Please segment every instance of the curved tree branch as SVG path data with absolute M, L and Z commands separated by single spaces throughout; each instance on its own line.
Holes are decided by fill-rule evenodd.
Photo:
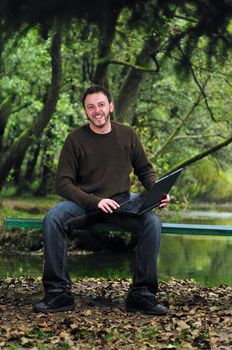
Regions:
M 219 137 L 225 139 L 225 136 L 221 135 L 217 133 L 215 134 L 203 134 L 187 135 L 189 134 L 185 135 L 179 135 L 175 137 L 174 136 L 174 140 L 187 139 L 201 139 L 210 138 L 214 137 L 212 138 Z
M 225 147 L 231 143 L 232 143 L 232 134 L 226 138 L 227 139 L 222 142 L 221 142 L 214 146 L 189 158 L 188 158 L 185 160 L 174 166 L 169 172 L 170 173 L 180 168 L 188 166 L 194 163 L 219 150 L 224 147 Z
M 151 68 L 134 64 L 133 63 L 124 61 L 116 60 L 112 59 L 114 60 L 109 60 L 108 63 L 109 64 L 123 65 L 124 66 L 130 67 L 136 70 L 145 72 L 158 73 L 160 68 L 157 61 L 156 62 L 156 69 Z
M 192 65 L 190 69 L 190 70 L 193 77 L 194 81 L 198 87 L 201 92 L 204 99 L 205 104 L 208 111 L 210 115 L 212 120 L 215 122 L 216 122 L 216 120 L 214 116 L 213 112 L 209 105 L 207 96 L 206 94 L 203 86 L 201 86 L 200 82 L 199 82 L 195 73 L 192 67 Z M 209 79 L 211 77 L 208 77 L 208 81 Z
M 199 82 L 194 70 L 191 62 L 189 60 L 190 71 L 193 77 L 193 79 L 195 83 L 198 87 L 204 99 L 205 104 L 208 111 L 212 120 L 215 122 L 216 122 L 216 120 L 212 111 L 212 110 L 209 105 L 207 96 L 206 94 L 203 86 L 201 86 L 200 82 Z M 179 44 L 178 48 L 181 53 L 183 58 L 186 59 L 186 58 L 188 59 L 184 53 L 180 45 Z M 208 81 L 210 77 L 208 77 L 207 79 Z
M 163 145 L 154 153 L 153 157 L 154 159 L 165 151 L 166 149 L 176 137 L 184 125 L 192 114 L 197 106 L 198 106 L 202 98 L 202 95 L 201 90 L 196 100 L 192 106 L 189 111 L 181 121 L 179 125 L 176 128 L 171 134 Z M 207 79 L 204 84 L 205 86 L 206 84 L 208 79 Z

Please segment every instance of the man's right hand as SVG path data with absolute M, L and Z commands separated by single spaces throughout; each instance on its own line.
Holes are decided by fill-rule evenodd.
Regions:
M 98 208 L 105 212 L 106 213 L 113 213 L 113 209 L 116 209 L 120 207 L 120 205 L 115 201 L 111 199 L 105 198 L 107 199 L 102 199 L 98 204 Z

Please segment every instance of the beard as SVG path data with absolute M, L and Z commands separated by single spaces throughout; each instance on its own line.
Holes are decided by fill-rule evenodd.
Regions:
M 98 115 L 94 115 L 90 117 L 88 115 L 87 117 L 90 123 L 94 126 L 98 128 L 103 128 L 106 124 L 108 121 L 110 117 L 110 114 L 107 115 L 103 114 L 96 114 Z

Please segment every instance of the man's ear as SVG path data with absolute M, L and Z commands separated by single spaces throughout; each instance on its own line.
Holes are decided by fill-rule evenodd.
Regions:
M 113 113 L 114 109 L 114 104 L 112 100 L 109 105 L 110 114 L 111 113 Z

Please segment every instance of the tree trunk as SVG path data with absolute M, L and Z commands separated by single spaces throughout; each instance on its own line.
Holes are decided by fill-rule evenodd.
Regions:
M 0 106 L 0 154 L 3 150 L 3 139 L 5 128 L 7 124 L 7 122 L 11 112 L 11 105 L 10 107 L 11 96 L 9 96 L 3 101 L 2 102 Z
M 14 183 L 16 186 L 20 185 L 22 174 L 21 175 L 22 169 L 22 165 L 24 158 L 25 154 L 21 154 L 21 157 L 18 157 L 15 163 L 13 173 L 13 179 Z
M 134 113 L 134 111 L 139 93 L 142 84 L 144 80 L 147 73 L 146 71 L 138 70 L 131 68 L 123 84 L 120 89 L 118 97 L 116 101 L 116 118 L 120 123 L 125 121 L 132 125 Z M 155 39 L 152 34 L 145 43 L 144 46 L 136 60 L 136 65 L 141 66 L 150 67 L 152 62 L 151 56 L 150 56 L 153 51 L 156 44 Z
M 40 185 L 38 189 L 35 193 L 35 195 L 44 196 L 45 196 L 49 193 L 53 192 L 54 194 L 55 190 L 54 186 L 55 180 L 55 171 L 52 170 L 53 158 L 54 157 L 50 154 L 48 154 L 46 153 L 47 149 L 47 146 L 45 149 L 45 155 L 43 159 L 44 160 L 43 164 L 42 173 L 42 179 L 40 183 Z
M 19 175 L 19 179 L 16 183 L 16 180 L 15 183 L 17 187 L 16 195 L 20 195 L 26 191 L 30 191 L 31 183 L 33 179 L 34 171 L 34 169 L 36 165 L 40 149 L 40 145 L 41 144 L 37 143 L 36 144 L 29 148 L 30 152 L 30 154 L 29 158 L 26 163 L 26 170 L 24 176 L 23 176 L 21 172 Z M 14 175 L 14 180 L 15 178 L 15 173 Z
M 110 55 L 112 43 L 115 35 L 117 20 L 118 16 L 120 12 L 120 6 L 116 6 L 114 3 L 114 8 L 109 7 L 105 7 L 105 11 L 103 11 L 102 16 L 99 20 L 98 26 L 100 38 L 99 39 L 98 56 L 100 63 L 97 64 L 93 81 L 94 83 L 102 85 L 108 88 L 108 82 L 107 75 L 108 63 L 106 62 L 107 57 Z M 106 61 L 102 62 L 101 61 Z
M 59 26 L 54 34 L 52 39 L 51 50 L 51 57 L 52 73 L 51 84 L 49 88 L 45 104 L 43 110 L 34 124 L 23 132 L 19 136 L 9 150 L 1 160 L 0 163 L 0 192 L 4 184 L 10 171 L 14 165 L 18 157 L 24 154 L 33 141 L 39 137 L 51 118 L 56 106 L 58 100 L 61 78 L 61 46 L 62 30 L 62 26 Z
M 27 162 L 25 175 L 24 177 L 26 182 L 29 183 L 33 180 L 34 171 L 37 161 L 40 149 L 40 143 L 37 143 L 32 147 L 31 152 L 31 158 L 30 156 Z
M 55 177 L 55 173 L 53 169 L 53 161 L 54 155 L 49 152 L 49 140 L 51 140 L 52 136 L 52 128 L 51 123 L 46 133 L 45 142 L 45 144 L 43 150 L 43 154 L 41 164 L 42 171 L 41 178 L 40 186 L 39 187 L 35 194 L 38 195 L 42 196 L 47 195 L 47 193 L 53 190 L 54 190 Z

